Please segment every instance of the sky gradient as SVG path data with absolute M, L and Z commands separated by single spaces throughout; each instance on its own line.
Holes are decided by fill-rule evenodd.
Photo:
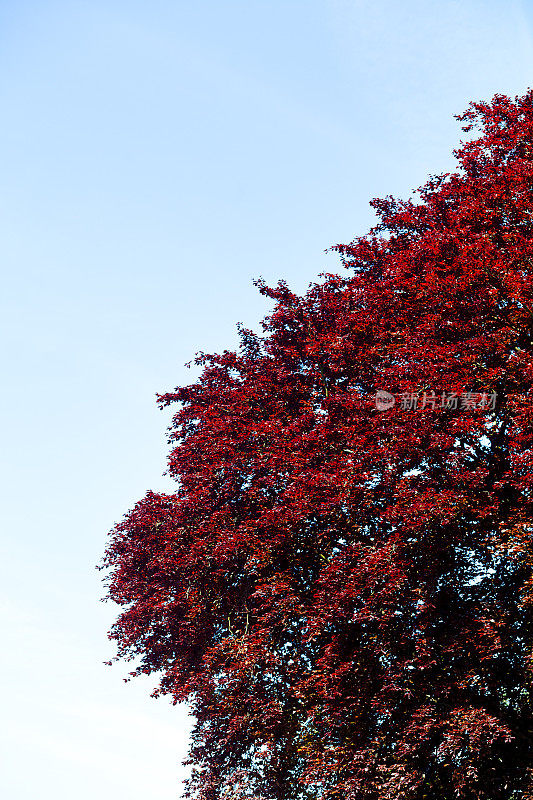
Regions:
M 184 365 L 199 350 L 214 352 L 236 345 L 236 322 L 255 328 L 271 306 L 251 284 L 260 275 L 272 284 L 282 278 L 300 292 L 321 272 L 341 269 L 327 247 L 365 233 L 374 218 L 367 201 L 388 194 L 406 197 L 431 174 L 450 171 L 461 131 L 453 116 L 473 100 L 523 92 L 533 83 L 532 2 L 476 0 L 293 0 L 100 1 L 5 0 L 0 4 L 1 192 L 3 393 L 2 526 L 0 598 L 3 651 L 0 673 L 3 707 L 1 792 L 12 800 L 177 799 L 189 724 L 185 710 L 149 698 L 150 680 L 123 683 L 128 665 L 102 666 L 115 652 L 105 636 L 117 610 L 101 603 L 101 576 L 94 568 L 103 553 L 107 531 L 148 489 L 171 490 L 165 471 L 167 412 L 157 411 L 155 396 L 195 377 Z

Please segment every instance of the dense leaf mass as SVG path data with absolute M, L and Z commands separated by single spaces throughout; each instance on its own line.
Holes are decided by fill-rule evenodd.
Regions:
M 147 494 L 112 532 L 106 556 L 109 596 L 123 608 L 111 632 L 120 657 L 137 659 L 136 673 L 160 673 L 160 691 L 191 704 L 196 720 L 191 746 L 189 796 L 203 800 L 408 800 L 466 798 L 504 800 L 533 798 L 532 636 L 533 366 L 533 91 L 513 100 L 497 94 L 490 103 L 474 103 L 459 119 L 468 135 L 457 151 L 458 172 L 432 177 L 411 201 L 374 200 L 379 222 L 367 235 L 336 248 L 347 271 L 327 276 L 299 297 L 284 284 L 259 289 L 276 303 L 261 336 L 241 328 L 241 350 L 198 358 L 204 370 L 196 382 L 159 397 L 161 405 L 176 404 L 168 469 L 177 482 L 175 495 Z M 441 403 L 442 394 L 486 393 L 496 399 L 490 406 Z M 389 409 L 377 409 L 374 395 L 381 389 L 397 399 Z M 398 398 L 426 392 L 426 402 L 412 408 Z

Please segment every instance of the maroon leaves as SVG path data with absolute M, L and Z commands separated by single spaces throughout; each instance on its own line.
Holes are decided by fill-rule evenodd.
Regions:
M 136 659 L 136 672 L 160 673 L 160 691 L 191 702 L 197 721 L 192 743 L 190 795 L 202 800 L 233 798 L 416 800 L 426 797 L 504 800 L 531 796 L 532 718 L 530 701 L 533 586 L 532 524 L 533 464 L 533 93 L 512 100 L 497 95 L 491 104 L 475 104 L 459 119 L 478 134 L 458 149 L 459 172 L 432 178 L 419 192 L 419 203 L 388 198 L 373 203 L 381 221 L 369 235 L 337 248 L 347 273 L 327 276 L 299 298 L 284 283 L 259 289 L 276 303 L 260 337 L 242 328 L 240 352 L 200 357 L 205 370 L 195 383 L 159 397 L 161 405 L 178 404 L 171 431 L 170 472 L 178 482 L 174 497 L 148 494 L 112 532 L 104 565 L 109 569 L 109 597 L 124 609 L 111 632 L 120 657 Z M 375 404 L 377 391 L 389 392 L 397 401 L 382 410 Z M 477 394 L 493 395 L 496 402 L 484 406 L 465 400 Z M 434 398 L 433 403 L 399 402 L 399 397 Z M 456 404 L 435 401 L 444 395 L 454 395 Z

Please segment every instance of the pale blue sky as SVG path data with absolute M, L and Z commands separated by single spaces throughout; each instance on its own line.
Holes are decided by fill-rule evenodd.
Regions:
M 182 365 L 198 350 L 215 351 L 234 346 L 236 321 L 254 327 L 270 307 L 251 284 L 254 277 L 283 278 L 300 291 L 321 271 L 337 269 L 337 260 L 323 250 L 365 232 L 372 220 L 368 199 L 390 193 L 406 196 L 430 174 L 450 170 L 460 128 L 453 118 L 472 99 L 522 92 L 533 82 L 532 2 L 453 0 L 163 1 L 4 0 L 0 5 L 1 194 L 3 391 L 2 556 L 0 591 L 4 649 L 0 677 L 3 699 L 1 793 L 10 800 L 177 799 L 187 732 L 186 712 L 150 698 L 147 684 L 123 684 L 127 666 L 102 667 L 114 651 L 104 635 L 116 612 L 97 601 L 102 592 L 94 566 L 104 550 L 106 530 L 149 488 L 165 490 L 165 429 L 170 416 L 157 410 L 153 396 L 193 377 Z

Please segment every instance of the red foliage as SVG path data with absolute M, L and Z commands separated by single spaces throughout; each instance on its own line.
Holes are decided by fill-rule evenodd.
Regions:
M 141 659 L 135 673 L 161 673 L 160 691 L 190 702 L 197 720 L 192 742 L 190 796 L 205 800 L 251 798 L 378 800 L 469 798 L 504 800 L 533 797 L 531 682 L 533 580 L 531 543 L 533 486 L 533 91 L 513 100 L 497 95 L 491 103 L 474 104 L 459 118 L 472 137 L 457 150 L 458 173 L 434 177 L 419 191 L 418 201 L 374 200 L 380 222 L 368 235 L 336 248 L 349 272 L 326 276 L 301 298 L 283 284 L 259 291 L 276 302 L 261 337 L 241 329 L 241 351 L 200 357 L 204 372 L 195 383 L 159 397 L 161 405 L 179 404 L 172 427 L 169 468 L 178 485 L 174 496 L 147 495 L 113 531 L 104 563 L 109 571 L 109 597 L 124 608 L 111 632 L 121 657 Z M 494 408 L 440 403 L 441 393 L 494 393 Z M 440 402 L 401 407 L 401 393 L 434 393 Z M 388 390 L 398 401 L 386 411 L 375 408 L 376 391 Z

